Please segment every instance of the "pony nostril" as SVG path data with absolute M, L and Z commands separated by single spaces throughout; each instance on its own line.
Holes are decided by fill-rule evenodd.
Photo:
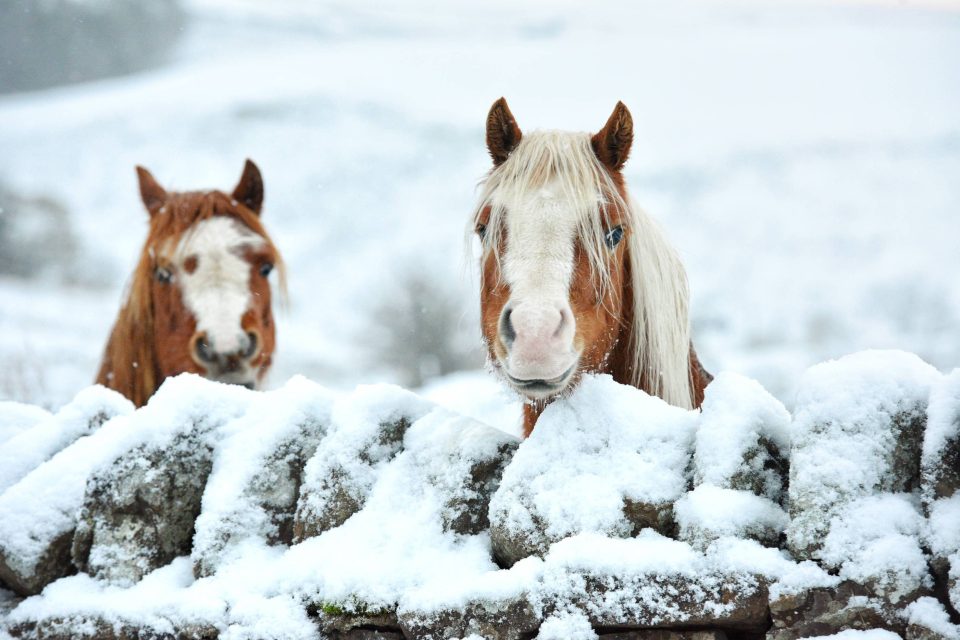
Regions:
M 560 338 L 567 324 L 570 320 L 570 312 L 565 309 L 560 309 L 560 320 L 556 330 L 553 335 L 554 338 Z
M 247 359 L 253 358 L 259 350 L 259 341 L 257 333 L 253 332 L 249 332 L 246 334 L 247 340 L 246 348 L 242 351 L 242 356 Z
M 209 363 L 216 361 L 216 356 L 211 343 L 207 339 L 205 335 L 200 335 L 195 342 L 194 349 L 196 354 L 200 361 Z
M 500 327 L 500 332 L 501 338 L 505 345 L 509 347 L 516 340 L 516 333 L 511 319 L 512 309 L 506 308 L 501 316 Z

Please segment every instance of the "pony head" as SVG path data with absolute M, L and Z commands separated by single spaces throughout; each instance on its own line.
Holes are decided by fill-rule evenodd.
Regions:
M 260 218 L 264 192 L 260 170 L 248 159 L 239 182 L 230 195 L 219 191 L 175 193 L 166 191 L 144 167 L 137 167 L 141 197 L 149 215 L 149 233 L 129 286 L 128 297 L 112 333 L 98 381 L 124 393 L 139 405 L 144 403 L 164 378 L 188 371 L 218 381 L 257 387 L 269 369 L 275 347 L 275 324 L 272 316 L 270 274 L 276 267 L 283 287 L 283 267 L 279 253 L 265 231 Z
M 502 97 L 489 110 L 486 135 L 493 167 L 481 185 L 481 195 L 472 222 L 481 243 L 481 326 L 492 365 L 515 390 L 532 402 L 541 404 L 573 387 L 583 372 L 610 372 L 621 382 L 635 385 L 680 406 L 691 406 L 686 276 L 679 259 L 653 221 L 629 201 L 621 170 L 629 154 L 633 138 L 633 119 L 624 104 L 618 103 L 605 125 L 596 134 L 553 131 L 522 132 Z

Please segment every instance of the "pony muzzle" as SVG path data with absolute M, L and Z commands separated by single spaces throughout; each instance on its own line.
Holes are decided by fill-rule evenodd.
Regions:
M 526 302 L 517 304 L 508 304 L 502 312 L 498 331 L 505 355 L 501 362 L 507 380 L 516 390 L 529 397 L 538 398 L 556 394 L 563 389 L 573 376 L 580 355 L 574 350 L 575 320 L 568 304 Z
M 256 370 L 251 364 L 260 354 L 263 342 L 258 331 L 247 331 L 233 341 L 232 348 L 228 353 L 218 349 L 216 342 L 205 332 L 198 332 L 192 337 L 190 345 L 190 354 L 195 363 L 204 369 L 206 377 L 213 380 L 246 386 L 252 389 L 255 385 Z

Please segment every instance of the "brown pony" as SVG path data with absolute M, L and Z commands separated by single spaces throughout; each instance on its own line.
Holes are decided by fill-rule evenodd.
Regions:
M 545 131 L 522 134 L 503 97 L 493 104 L 487 119 L 486 140 L 494 165 L 482 184 L 481 198 L 473 216 L 473 227 L 481 241 L 481 321 L 490 361 L 511 387 L 524 397 L 524 435 L 529 435 L 547 402 L 574 388 L 583 372 L 609 373 L 618 382 L 635 386 L 676 406 L 698 408 L 711 377 L 700 365 L 690 339 L 687 280 L 681 261 L 656 224 L 630 198 L 621 172 L 633 140 L 632 116 L 621 102 L 597 134 Z
M 259 386 L 270 366 L 275 346 L 275 329 L 271 309 L 271 289 L 268 277 L 277 266 L 282 291 L 284 284 L 283 264 L 278 252 L 259 219 L 264 193 L 260 170 L 247 159 L 241 179 L 231 195 L 218 191 L 167 193 L 146 169 L 137 167 L 141 197 L 150 217 L 148 235 L 128 288 L 127 296 L 112 330 L 96 381 L 125 395 L 138 406 L 144 405 L 166 377 L 189 371 L 211 379 L 253 387 Z

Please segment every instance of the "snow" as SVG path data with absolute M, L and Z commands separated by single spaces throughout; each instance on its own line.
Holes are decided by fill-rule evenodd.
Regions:
M 803 556 L 817 554 L 818 540 L 828 533 L 831 519 L 843 512 L 848 503 L 881 491 L 901 491 L 910 489 L 912 460 L 919 457 L 920 431 L 930 389 L 942 377 L 935 369 L 912 354 L 895 351 L 865 351 L 811 367 L 804 375 L 798 393 L 793 423 L 789 496 L 792 521 L 787 532 L 791 548 Z
M 33 407 L 31 413 L 22 405 L 16 405 L 16 412 L 24 419 L 31 416 L 30 426 L 2 443 L 0 450 L 0 493 L 17 482 L 41 463 L 79 438 L 93 432 L 113 416 L 130 414 L 134 408 L 128 400 L 118 393 L 99 386 L 94 386 L 80 391 L 71 402 L 53 415 Z M 11 413 L 13 403 L 2 403 L 6 405 L 0 411 L 6 410 Z
M 696 545 L 703 545 L 717 538 L 726 536 L 771 539 L 775 542 L 790 520 L 783 508 L 770 500 L 747 491 L 720 488 L 713 485 L 701 485 L 680 498 L 674 506 L 675 516 L 680 529 L 680 537 Z
M 938 456 L 943 454 L 949 441 L 960 439 L 960 368 L 956 368 L 933 388 L 930 396 L 927 427 L 925 433 L 923 447 L 923 454 L 925 462 L 934 463 L 939 460 Z
M 576 611 L 561 611 L 550 616 L 543 621 L 535 640 L 595 640 L 599 637 L 593 629 L 589 619 L 583 613 Z
M 949 498 L 943 498 L 933 503 L 929 509 L 929 541 L 931 550 L 935 555 L 946 556 L 960 552 L 960 491 Z
M 618 98 L 633 110 L 637 138 L 625 175 L 639 201 L 664 225 L 690 269 L 696 345 L 709 371 L 741 370 L 789 403 L 799 373 L 815 362 L 869 346 L 907 348 L 941 368 L 960 360 L 960 291 L 955 285 L 959 160 L 958 22 L 951 10 L 860 3 L 754 2 L 591 3 L 411 2 L 389 6 L 370 0 L 330 4 L 190 1 L 191 21 L 168 67 L 127 77 L 0 98 L 0 149 L 0 180 L 21 193 L 52 196 L 64 204 L 84 257 L 74 270 L 100 273 L 100 289 L 0 278 L 0 395 L 50 406 L 61 406 L 92 378 L 146 225 L 132 170 L 137 162 L 150 167 L 165 186 L 186 189 L 233 186 L 246 155 L 259 162 L 266 180 L 265 222 L 287 259 L 291 277 L 291 312 L 280 317 L 274 385 L 299 372 L 336 389 L 390 379 L 394 372 L 364 365 L 368 304 L 396 290 L 396 273 L 421 270 L 450 286 L 476 343 L 476 284 L 461 278 L 460 231 L 474 201 L 473 185 L 489 166 L 481 132 L 487 107 L 506 94 L 522 128 L 598 129 Z M 631 83 L 611 60 L 629 60 Z M 78 167 L 75 157 L 97 158 Z
M 858 499 L 848 504 L 842 512 L 834 516 L 823 545 L 822 558 L 828 567 L 839 569 L 839 576 L 861 584 L 874 583 L 890 595 L 891 601 L 896 602 L 923 587 L 932 587 L 932 581 L 928 574 L 927 560 L 921 547 L 921 540 L 925 530 L 925 522 L 911 496 L 907 494 L 882 494 Z
M 885 630 L 875 629 L 869 630 L 846 630 L 835 634 L 823 636 L 810 636 L 805 639 L 807 640 L 900 640 L 900 636 L 893 632 Z
M 625 500 L 667 508 L 685 492 L 693 439 L 699 414 L 670 406 L 659 399 L 613 381 L 609 375 L 584 376 L 576 391 L 563 401 L 550 404 L 541 416 L 531 436 L 521 444 L 490 505 L 491 522 L 531 545 L 544 548 L 551 542 L 575 533 L 600 532 L 616 536 L 629 536 L 634 527 L 624 513 Z
M 50 413 L 42 408 L 31 405 L 8 401 L 1 401 L 0 406 L 0 444 L 4 443 L 14 436 L 26 429 L 50 417 Z
M 917 625 L 935 632 L 944 640 L 960 640 L 960 626 L 951 623 L 949 615 L 940 602 L 931 597 L 922 597 L 908 605 L 905 612 L 910 625 Z
M 760 475 L 764 480 L 764 496 L 775 501 L 781 500 L 782 482 L 776 474 L 763 468 L 766 457 L 762 451 L 765 442 L 770 443 L 786 457 L 790 446 L 790 414 L 783 405 L 766 391 L 758 382 L 732 372 L 720 372 L 706 389 L 700 424 L 696 435 L 695 468 L 694 479 L 696 484 L 706 484 L 727 488 L 744 488 L 736 485 L 738 475 Z
M 204 490 L 201 514 L 197 519 L 192 554 L 195 566 L 202 567 L 203 575 L 211 574 L 221 562 L 231 557 L 230 549 L 240 553 L 249 539 L 278 542 L 284 523 L 289 530 L 293 522 L 282 523 L 279 516 L 284 512 L 292 513 L 299 493 L 299 473 L 292 478 L 290 468 L 301 469 L 314 452 L 330 423 L 330 416 L 336 395 L 302 377 L 294 377 L 278 390 L 269 392 L 258 398 L 246 413 L 224 427 L 224 441 L 216 450 L 212 470 Z
M 814 587 L 835 587 L 840 580 L 873 581 L 897 595 L 929 585 L 921 543 L 929 534 L 916 495 L 881 492 L 853 496 L 833 511 L 821 554 L 832 575 L 811 561 L 796 562 L 788 553 L 745 538 L 758 522 L 779 532 L 786 522 L 782 509 L 767 497 L 705 483 L 688 492 L 695 447 L 708 417 L 717 427 L 716 439 L 737 451 L 771 424 L 782 426 L 779 404 L 747 380 L 724 374 L 709 415 L 681 410 L 604 376 L 587 376 L 577 391 L 549 406 L 531 437 L 518 445 L 514 436 L 392 385 L 365 385 L 348 394 L 335 393 L 298 376 L 276 391 L 257 393 L 185 375 L 168 381 L 144 409 L 111 419 L 93 435 L 81 437 L 0 497 L 0 506 L 25 509 L 8 497 L 32 487 L 36 503 L 21 513 L 42 537 L 42 523 L 70 526 L 88 474 L 138 446 L 162 447 L 176 434 L 203 422 L 215 460 L 196 527 L 194 557 L 180 557 L 127 588 L 81 574 L 58 580 L 7 615 L 6 624 L 62 618 L 74 631 L 97 617 L 107 624 L 142 626 L 162 634 L 187 625 L 214 627 L 225 638 L 315 639 L 318 628 L 306 609 L 328 607 L 350 612 L 390 612 L 419 619 L 481 603 L 496 607 L 521 602 L 546 615 L 540 638 L 595 638 L 593 629 L 633 621 L 695 620 L 705 612 L 722 618 L 766 584 L 772 599 Z M 455 531 L 453 524 L 479 497 L 474 470 L 497 460 L 507 465 L 490 510 L 533 511 L 553 537 L 541 553 L 501 570 L 492 560 L 491 533 Z M 320 511 L 332 477 L 356 494 L 358 505 L 341 524 L 289 546 L 276 542 L 277 527 L 265 505 L 289 503 L 292 477 L 271 475 L 292 457 L 308 458 L 301 496 Z M 633 536 L 623 518 L 624 499 L 659 501 L 673 507 L 682 535 L 698 527 L 710 534 L 693 540 L 672 539 L 648 527 Z M 81 489 L 71 505 L 35 495 L 41 479 L 53 482 L 55 469 Z M 933 549 L 954 545 L 952 501 L 938 501 L 930 525 L 944 527 Z M 908 357 L 885 355 L 896 367 L 901 397 L 915 398 Z M 923 599 L 908 614 L 927 625 L 943 624 L 943 615 Z M 878 363 L 878 354 L 867 353 L 841 365 L 857 369 Z M 203 556 L 207 570 L 195 578 L 197 555 Z M 83 467 L 79 458 L 97 452 Z M 564 529 L 561 517 L 577 526 Z M 736 397 L 743 398 L 738 419 Z
M 121 455 L 139 445 L 161 446 L 179 431 L 192 428 L 197 420 L 215 425 L 241 413 L 255 394 L 243 388 L 210 382 L 193 375 L 184 375 L 166 381 L 144 409 L 135 413 L 116 416 L 91 435 L 82 437 L 36 468 L 0 496 L 0 551 L 15 570 L 22 575 L 31 573 L 50 543 L 74 528 L 78 511 L 83 503 L 87 480 L 95 471 L 108 465 Z

